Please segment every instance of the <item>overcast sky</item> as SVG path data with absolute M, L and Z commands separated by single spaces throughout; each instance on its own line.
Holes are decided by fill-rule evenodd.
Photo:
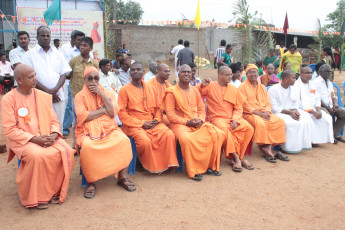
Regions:
M 316 30 L 316 18 L 320 18 L 322 25 L 329 23 L 325 21 L 327 14 L 335 10 L 338 0 L 328 0 L 324 1 L 318 0 L 263 0 L 247 0 L 250 12 L 255 12 L 256 9 L 260 15 L 267 23 L 271 23 L 278 27 L 283 27 L 286 11 L 288 14 L 289 25 L 290 29 L 311 30 Z M 183 19 L 182 13 L 187 19 L 193 20 L 195 16 L 197 7 L 197 0 L 133 0 L 140 3 L 144 10 L 143 21 L 163 21 L 170 20 L 174 21 Z M 225 22 L 225 23 L 234 18 L 232 13 L 233 11 L 233 6 L 236 0 L 200 0 L 201 21 L 210 21 L 214 18 L 216 22 Z

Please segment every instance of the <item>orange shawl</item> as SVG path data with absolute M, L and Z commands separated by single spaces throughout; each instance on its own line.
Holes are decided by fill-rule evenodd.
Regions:
M 77 117 L 77 127 L 76 131 L 77 143 L 79 146 L 82 142 L 82 140 L 85 136 L 89 136 L 92 139 L 101 139 L 112 132 L 112 131 L 117 129 L 117 125 L 115 119 L 110 117 L 105 114 L 91 121 L 84 122 L 88 116 L 91 111 L 95 111 L 99 109 L 104 106 L 102 99 L 99 95 L 95 95 L 90 92 L 85 84 L 83 88 L 76 96 L 75 101 L 75 110 Z M 113 93 L 106 90 L 101 86 L 100 86 L 102 90 L 111 101 L 114 107 L 114 114 L 118 114 L 119 108 L 117 105 L 115 97 Z
M 258 82 L 256 87 L 254 87 L 249 81 L 247 77 L 244 82 L 239 86 L 240 96 L 241 96 L 243 101 L 244 101 L 243 106 L 243 112 L 246 113 L 250 114 L 255 110 L 259 111 L 264 112 L 268 111 L 271 112 L 271 103 L 265 86 Z

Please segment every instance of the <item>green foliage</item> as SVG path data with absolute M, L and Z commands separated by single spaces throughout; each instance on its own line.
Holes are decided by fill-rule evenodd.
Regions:
M 332 12 L 327 15 L 326 21 L 331 22 L 323 27 L 322 26 L 322 31 L 324 31 L 329 32 L 340 32 L 341 30 L 342 25 L 345 18 L 345 0 L 339 0 L 337 3 L 337 7 L 335 11 Z M 324 46 L 331 46 L 340 47 L 340 46 L 343 42 L 343 36 L 335 35 L 323 35 L 323 32 L 322 32 L 321 36 L 322 37 L 322 41 Z
M 315 44 L 311 44 L 307 47 L 313 49 L 317 51 L 317 61 L 321 60 L 321 53 L 323 42 L 322 38 L 323 33 L 320 19 L 318 18 L 316 22 L 316 28 L 318 33 L 314 38 Z
M 115 22 L 118 24 L 129 24 L 138 25 L 141 19 L 144 12 L 140 4 L 140 3 L 134 1 L 128 0 L 130 1 L 126 2 L 119 0 L 116 4 L 116 18 L 115 20 L 123 20 L 120 22 Z M 114 0 L 105 0 L 105 4 L 106 12 L 109 16 L 109 20 L 114 20 L 113 15 L 114 5 Z
M 258 13 L 256 10 L 254 14 L 249 13 L 249 6 L 246 0 L 237 0 L 234 5 L 234 9 L 233 14 L 237 24 L 242 24 L 242 26 L 238 29 L 245 32 L 246 40 L 246 44 L 244 47 L 243 58 L 242 62 L 246 64 L 255 62 L 254 61 L 262 58 L 262 48 L 268 43 L 273 44 L 272 34 L 270 38 L 266 32 L 261 32 L 254 38 L 252 30 L 254 26 L 258 25 L 267 24 L 262 19 L 257 17 Z M 245 28 L 244 24 L 247 25 Z

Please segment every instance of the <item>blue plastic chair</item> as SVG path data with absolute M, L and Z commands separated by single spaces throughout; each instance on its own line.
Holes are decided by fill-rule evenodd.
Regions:
M 137 159 L 137 151 L 134 139 L 131 137 L 127 137 L 130 139 L 132 150 L 132 154 L 133 156 L 128 168 L 128 172 L 130 175 L 134 175 L 135 174 Z
M 316 64 L 310 64 L 309 66 L 312 70 L 314 73 L 316 66 Z
M 341 98 L 341 94 L 340 89 L 338 85 L 336 83 L 332 82 L 334 89 L 335 87 L 337 91 L 338 105 L 339 107 L 343 108 L 343 106 Z M 339 134 L 339 136 L 343 136 L 344 130 L 344 126 L 343 128 Z M 342 82 L 342 86 L 344 90 L 344 82 Z M 335 122 L 335 118 L 333 115 L 333 122 Z

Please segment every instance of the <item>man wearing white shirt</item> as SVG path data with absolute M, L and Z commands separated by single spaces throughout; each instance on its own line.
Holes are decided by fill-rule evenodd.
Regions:
M 100 78 L 99 82 L 102 87 L 107 90 L 110 91 L 114 92 L 116 100 L 117 100 L 119 91 L 122 86 L 120 81 L 117 75 L 113 72 L 111 72 L 112 67 L 111 62 L 107 59 L 102 59 L 101 61 L 100 59 L 99 66 L 100 69 L 99 74 Z M 122 125 L 122 123 L 119 119 L 117 114 L 115 117 L 115 118 L 118 125 Z
M 80 54 L 79 45 L 81 41 L 81 39 L 85 37 L 85 34 L 81 31 L 77 30 L 73 30 L 71 34 L 71 40 L 70 42 L 63 45 L 60 50 L 63 55 L 68 63 L 73 58 L 79 55 Z M 67 100 L 64 116 L 63 127 L 63 137 L 66 139 L 70 132 L 70 128 L 73 122 L 73 118 L 74 114 L 72 104 L 72 97 L 70 87 L 70 80 L 66 79 L 64 86 L 65 99 Z
M 120 65 L 119 74 L 118 76 L 122 86 L 123 86 L 130 82 L 131 80 L 130 74 L 129 67 L 131 64 L 131 57 L 125 57 L 127 58 L 122 58 L 120 61 Z
M 321 101 L 320 96 L 313 81 L 311 81 L 312 75 L 312 69 L 308 66 L 300 68 L 300 78 L 296 81 L 295 86 L 298 90 L 298 94 L 301 102 L 299 108 L 304 111 L 308 112 L 312 122 L 312 141 L 314 147 L 316 145 L 314 144 L 332 143 L 334 142 L 333 133 L 333 122 L 331 116 L 325 112 L 321 110 Z
M 298 96 L 297 89 L 293 86 L 296 80 L 295 73 L 291 70 L 285 70 L 282 74 L 282 82 L 271 87 L 268 92 L 271 101 L 272 111 L 275 115 L 283 119 L 285 123 L 286 143 L 281 145 L 282 150 L 287 153 L 298 153 L 305 149 L 311 149 L 312 147 L 311 119 L 307 112 L 299 109 L 300 104 L 300 100 Z
M 65 107 L 65 102 L 63 86 L 67 75 L 71 70 L 71 69 L 67 62 L 63 56 L 55 47 L 50 45 L 51 41 L 51 32 L 48 26 L 41 26 L 37 28 L 37 38 L 38 44 L 24 55 L 22 63 L 31 66 L 35 70 L 37 79 L 37 88 L 52 95 L 53 97 L 53 105 L 59 121 L 62 125 L 64 115 Z
M 10 91 L 14 83 L 13 68 L 12 70 L 11 63 L 6 60 L 6 54 L 4 53 L 0 53 L 0 84 L 1 84 L 8 90 L 6 91 Z M 9 80 L 11 82 L 8 84 L 6 84 L 5 80 Z
M 150 71 L 144 75 L 144 81 L 147 82 L 154 78 L 155 76 L 156 78 L 157 72 L 157 63 L 155 62 L 151 62 L 149 65 L 149 69 Z
M 23 61 L 22 60 L 22 59 L 26 52 L 29 51 L 29 47 L 30 41 L 29 34 L 25 31 L 19 31 L 17 35 L 18 41 L 18 47 L 10 51 L 9 56 L 10 61 L 12 65 L 14 68 Z
M 335 145 L 338 141 L 345 143 L 345 138 L 339 135 L 345 123 L 345 109 L 338 106 L 337 101 L 334 96 L 334 88 L 332 82 L 330 82 L 329 78 L 331 74 L 331 65 L 325 64 L 320 67 L 319 72 L 320 76 L 316 78 L 313 82 L 316 86 L 318 92 L 319 92 L 321 99 L 321 106 L 323 110 L 331 115 L 333 115 L 337 118 L 335 123 L 333 125 L 333 133 L 335 141 L 334 140 Z
M 178 40 L 178 45 L 172 48 L 173 49 L 169 52 L 173 55 L 175 55 L 175 76 L 177 80 L 178 76 L 178 71 L 176 70 L 177 58 L 178 60 L 177 56 L 179 51 L 180 50 L 184 48 L 183 44 L 183 40 L 181 39 Z

